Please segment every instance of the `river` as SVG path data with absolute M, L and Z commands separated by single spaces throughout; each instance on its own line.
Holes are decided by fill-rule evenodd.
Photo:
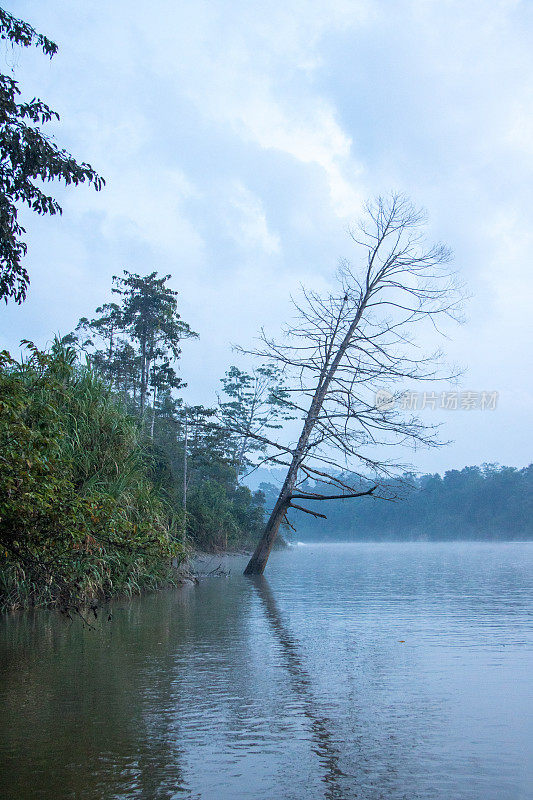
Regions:
M 533 797 L 532 669 L 533 665 L 533 543 L 361 544 L 304 545 L 272 554 L 265 579 L 251 580 L 240 575 L 245 559 L 227 558 L 228 577 L 206 577 L 197 585 L 111 604 L 90 629 L 50 611 L 11 615 L 0 622 L 1 681 L 0 795 L 7 800 L 116 800 L 120 798 L 214 800 L 314 800 L 320 798 L 376 800 L 525 800 Z M 224 559 L 214 558 L 204 568 L 214 569 Z

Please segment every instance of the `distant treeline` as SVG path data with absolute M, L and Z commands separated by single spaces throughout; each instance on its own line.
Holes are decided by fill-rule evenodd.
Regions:
M 335 540 L 339 541 L 378 540 L 510 540 L 533 539 L 533 465 L 520 469 L 489 464 L 448 471 L 443 476 L 432 474 L 419 477 L 409 474 L 404 475 L 401 481 L 389 481 L 386 487 L 388 493 L 398 498 L 392 501 L 367 497 L 330 503 L 326 510 L 324 504 L 314 503 L 313 507 L 327 514 L 327 520 L 315 519 L 295 511 L 290 518 L 297 531 L 293 536 L 299 540 Z M 261 484 L 268 503 L 277 491 L 273 486 Z M 316 483 L 316 492 L 324 491 L 325 487 Z

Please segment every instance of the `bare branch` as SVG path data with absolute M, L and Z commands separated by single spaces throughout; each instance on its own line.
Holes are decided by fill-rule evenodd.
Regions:
M 302 288 L 301 298 L 294 302 L 297 319 L 287 327 L 280 342 L 261 332 L 258 349 L 249 352 L 275 362 L 287 377 L 289 407 L 304 418 L 297 443 L 284 445 L 268 442 L 276 453 L 290 456 L 289 470 L 264 534 L 248 566 L 247 574 L 263 571 L 281 520 L 293 498 L 311 500 L 338 500 L 367 495 L 378 496 L 379 482 L 407 465 L 371 455 L 377 448 L 439 446 L 438 427 L 427 425 L 407 410 L 376 406 L 375 394 L 378 389 L 387 389 L 397 401 L 400 396 L 399 381 L 424 381 L 453 378 L 457 371 L 443 369 L 441 353 L 424 353 L 420 343 L 428 333 L 440 333 L 439 319 L 457 319 L 462 291 L 449 267 L 452 252 L 441 243 L 426 245 L 423 234 L 425 216 L 404 195 L 394 194 L 367 204 L 365 218 L 349 233 L 361 256 L 359 269 L 344 259 L 337 270 L 338 289 L 326 297 Z M 342 479 L 323 470 L 352 469 L 351 464 L 379 478 L 366 490 L 348 486 Z M 302 489 L 301 474 L 306 479 L 319 478 L 342 492 L 327 494 Z M 303 512 L 322 516 L 302 507 Z
M 327 519 L 326 515 L 304 508 L 291 502 L 288 505 L 288 507 L 296 509 L 313 516 L 318 518 Z
M 377 488 L 377 486 L 373 486 L 372 488 L 366 491 L 348 493 L 337 495 L 322 495 L 318 493 L 292 493 L 291 498 L 315 500 L 335 500 L 355 498 L 365 496 L 372 495 Z

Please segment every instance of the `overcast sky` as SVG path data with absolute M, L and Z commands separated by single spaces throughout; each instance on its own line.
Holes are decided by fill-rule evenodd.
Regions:
M 89 161 L 108 182 L 101 194 L 85 188 L 54 191 L 65 209 L 62 218 L 23 217 L 28 233 L 31 286 L 25 305 L 0 309 L 0 345 L 14 350 L 22 337 L 44 344 L 54 332 L 66 333 L 110 296 L 111 276 L 123 270 L 172 273 L 172 286 L 180 291 L 180 314 L 201 336 L 184 344 L 181 368 L 190 401 L 212 404 L 220 376 L 235 359 L 230 343 L 249 344 L 261 324 L 274 334 L 290 314 L 289 296 L 300 284 L 326 291 L 340 257 L 355 257 L 345 228 L 358 217 L 364 198 L 393 189 L 404 191 L 429 211 L 431 235 L 453 247 L 456 265 L 474 297 L 466 304 L 467 321 L 446 345 L 451 358 L 468 368 L 462 382 L 463 389 L 499 391 L 498 409 L 442 412 L 445 437 L 455 441 L 447 448 L 413 455 L 417 469 L 437 471 L 486 461 L 522 466 L 531 461 L 532 362 L 531 351 L 533 216 L 533 2 L 523 0 L 157 0 L 148 3 L 135 0 L 46 0 L 2 4 L 57 42 L 61 50 L 51 62 L 39 52 L 2 50 L 3 71 L 13 69 L 27 99 L 39 95 L 61 114 L 56 139 L 79 159 Z M 426 409 L 423 419 L 437 421 L 437 413 Z

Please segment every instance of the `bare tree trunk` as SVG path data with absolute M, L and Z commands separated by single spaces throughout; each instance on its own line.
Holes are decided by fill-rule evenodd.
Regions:
M 332 362 L 326 361 L 309 410 L 306 417 L 303 429 L 283 486 L 275 506 L 256 549 L 245 570 L 244 575 L 263 574 L 269 556 L 279 530 L 280 525 L 288 509 L 291 505 L 292 495 L 298 475 L 298 471 L 304 458 L 312 431 L 321 409 L 331 381 L 366 307 L 366 295 L 362 300 L 360 306 L 352 323 Z M 339 313 L 339 318 L 344 306 L 344 302 Z
M 146 340 L 144 337 L 141 346 L 141 373 L 140 394 L 141 418 L 144 414 L 145 404 L 146 400 L 147 378 L 147 365 L 146 344 Z
M 244 457 L 246 450 L 247 445 L 250 438 L 251 423 L 250 423 L 243 437 L 239 452 L 237 456 L 236 461 L 237 482 L 239 483 L 239 476 Z
M 260 436 L 255 437 L 274 447 L 276 453 L 270 459 L 281 464 L 280 454 L 290 457 L 286 478 L 258 545 L 245 570 L 246 575 L 262 574 L 281 524 L 289 508 L 295 508 L 316 517 L 326 518 L 317 512 L 293 503 L 293 499 L 332 501 L 372 494 L 377 486 L 364 491 L 344 483 L 339 476 L 311 466 L 326 464 L 337 470 L 349 459 L 354 459 L 376 473 L 388 474 L 389 462 L 369 458 L 364 451 L 365 445 L 438 445 L 433 429 L 416 418 L 399 415 L 393 405 L 385 409 L 376 403 L 376 390 L 400 380 L 425 380 L 438 378 L 438 355 L 421 355 L 410 333 L 414 324 L 430 323 L 438 331 L 433 318 L 443 315 L 454 319 L 461 297 L 460 287 L 455 287 L 452 274 L 441 268 L 450 260 L 450 252 L 441 244 L 426 246 L 419 229 L 425 218 L 405 197 L 393 194 L 389 200 L 378 199 L 367 207 L 367 217 L 352 235 L 354 242 L 364 250 L 365 263 L 358 278 L 349 263 L 342 264 L 339 273 L 339 293 L 325 298 L 304 291 L 304 306 L 295 303 L 300 318 L 288 331 L 289 340 L 281 344 L 262 335 L 263 349 L 252 352 L 294 371 L 297 392 L 311 401 L 306 413 L 304 404 L 295 402 L 293 408 L 305 414 L 303 427 L 296 448 L 285 447 Z M 337 490 L 332 494 L 296 488 L 300 469 L 307 478 L 320 476 Z
M 245 575 L 259 575 L 263 573 L 281 524 L 291 504 L 292 495 L 298 474 L 313 426 L 313 420 L 318 402 L 318 389 L 309 411 L 295 452 L 285 480 L 277 501 L 266 525 L 262 536 L 244 572 Z
M 187 500 L 188 478 L 188 422 L 187 413 L 185 413 L 184 428 L 184 467 L 183 490 L 183 508 L 184 512 L 183 531 L 183 539 L 185 542 L 187 529 Z
M 114 338 L 114 328 L 111 328 L 109 343 L 108 354 L 108 359 L 110 362 L 113 354 Z
M 272 512 L 259 542 L 244 571 L 244 575 L 262 575 L 279 530 L 280 525 L 283 520 L 289 506 L 290 491 L 281 493 Z
M 239 476 L 246 452 L 247 445 L 250 439 L 250 434 L 252 429 L 257 401 L 257 390 L 252 403 L 246 429 L 243 435 L 236 461 L 237 481 L 239 484 Z
M 157 387 L 154 387 L 153 400 L 152 416 L 151 420 L 150 433 L 150 437 L 153 442 L 154 434 L 155 420 L 156 410 L 155 405 L 156 407 L 157 391 Z

